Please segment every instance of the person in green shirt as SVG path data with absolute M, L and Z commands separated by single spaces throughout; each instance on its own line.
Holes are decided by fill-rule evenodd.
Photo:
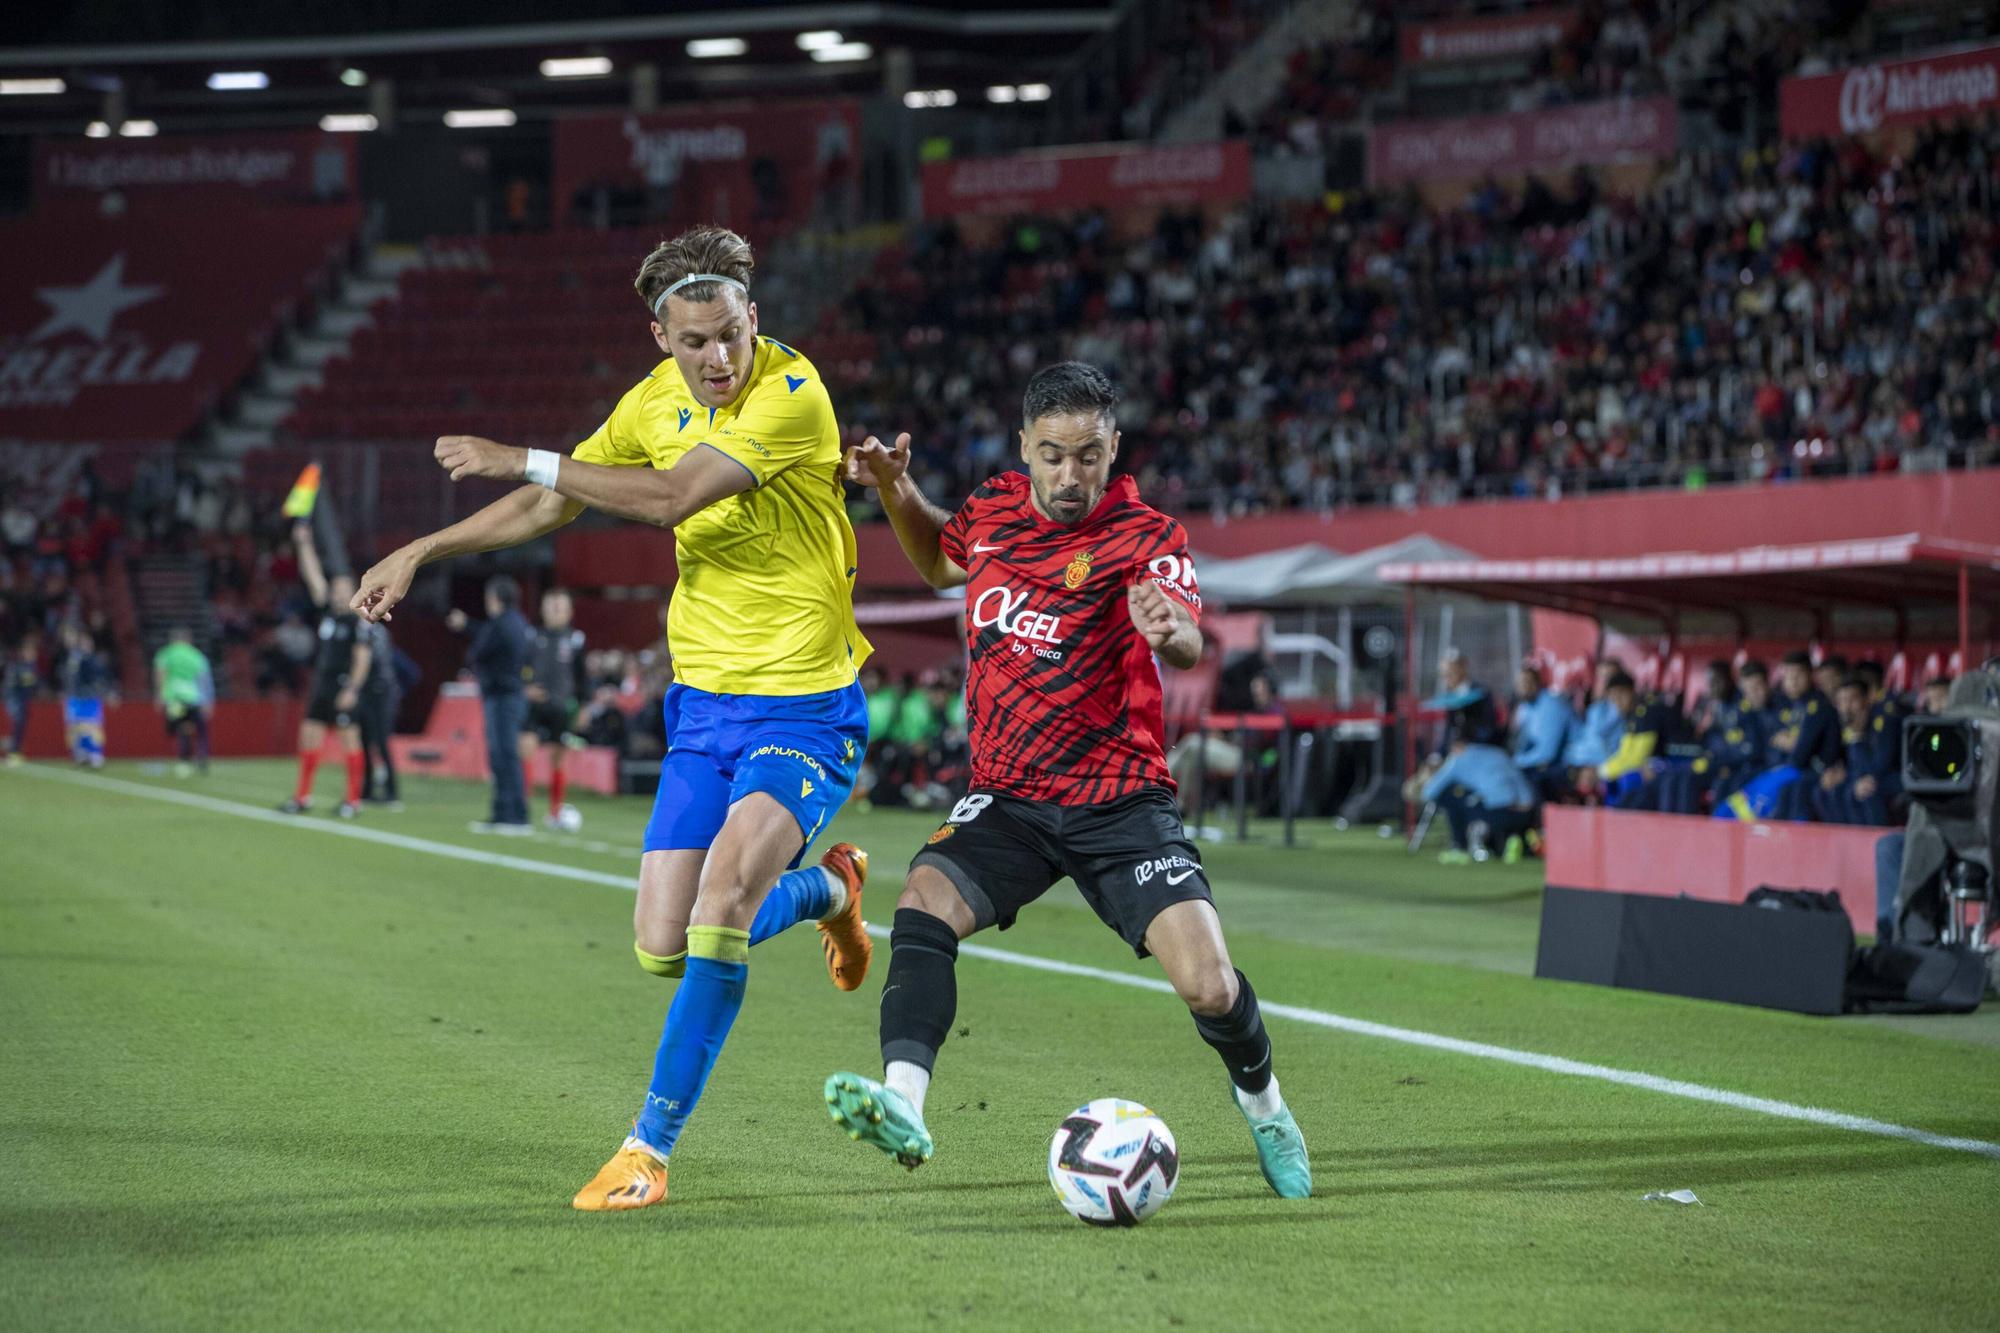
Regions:
M 921 754 L 938 734 L 941 723 L 928 689 L 914 688 L 906 692 L 900 702 L 888 733 L 893 742 L 916 754 Z
M 193 645 L 190 631 L 182 625 L 171 630 L 168 643 L 156 653 L 153 664 L 155 693 L 169 733 L 176 741 L 178 758 L 175 775 L 185 777 L 192 771 L 190 761 L 197 762 L 202 773 L 207 774 L 210 754 L 209 714 L 213 699 L 213 681 L 210 663 L 204 654 Z
M 871 749 L 887 738 L 902 697 L 902 691 L 893 686 L 878 668 L 865 667 L 861 674 L 861 682 L 865 691 Z

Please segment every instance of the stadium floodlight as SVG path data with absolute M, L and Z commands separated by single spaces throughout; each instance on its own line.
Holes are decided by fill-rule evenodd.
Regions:
M 841 45 L 843 41 L 842 35 L 837 31 L 829 30 L 817 30 L 800 33 L 795 39 L 798 49 L 805 51 L 813 51 Z
M 378 129 L 378 120 L 374 115 L 366 113 L 351 113 L 349 114 L 329 114 L 322 117 L 319 122 L 319 126 L 322 131 L 334 133 L 349 132 L 369 132 Z
M 250 91 L 267 89 L 269 85 L 269 77 L 265 72 L 256 70 L 214 72 L 207 77 L 206 85 L 210 91 Z
M 66 92 L 66 81 L 59 77 L 43 78 L 16 78 L 0 79 L 0 95 L 52 95 Z
M 517 120 L 516 112 L 507 108 L 449 109 L 444 116 L 444 124 L 450 128 L 500 128 L 514 126 Z
M 686 45 L 686 52 L 689 57 L 697 59 L 708 59 L 740 57 L 747 52 L 747 42 L 740 38 L 725 37 L 691 40 Z
M 913 90 L 905 93 L 903 100 L 906 107 L 913 109 L 954 106 L 958 100 L 956 92 L 950 89 L 937 89 L 933 90 Z
M 991 103 L 1011 103 L 1016 101 L 1018 97 L 1017 89 L 1011 85 L 994 85 L 986 88 L 986 98 Z
M 871 58 L 873 53 L 872 46 L 864 42 L 846 42 L 840 44 L 813 49 L 810 54 L 814 62 L 827 63 L 864 61 Z
M 1017 92 L 1020 100 L 1024 102 L 1036 102 L 1048 100 L 1052 93 L 1051 86 L 1043 82 L 1018 85 Z
M 541 61 L 539 67 L 542 77 L 550 79 L 570 79 L 603 77 L 612 73 L 613 65 L 609 57 L 591 56 L 587 57 L 553 58 Z
M 119 134 L 123 137 L 155 137 L 158 133 L 158 127 L 155 121 L 148 119 L 128 119 L 119 125 Z
M 369 81 L 369 77 L 365 71 L 354 67 L 344 68 L 340 76 L 340 81 L 343 85 L 356 88 L 366 86 Z
M 107 122 L 100 120 L 89 122 L 86 128 L 86 137 L 93 138 L 100 138 L 109 137 L 111 130 Z

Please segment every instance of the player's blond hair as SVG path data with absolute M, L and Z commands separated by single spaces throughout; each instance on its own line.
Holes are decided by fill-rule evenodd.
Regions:
M 692 274 L 710 274 L 733 280 L 747 290 L 755 267 L 751 243 L 730 229 L 713 226 L 699 226 L 657 246 L 643 262 L 633 285 L 650 312 L 658 309 L 661 293 Z M 727 288 L 723 283 L 708 281 L 687 284 L 673 294 L 677 297 L 696 303 L 714 300 Z

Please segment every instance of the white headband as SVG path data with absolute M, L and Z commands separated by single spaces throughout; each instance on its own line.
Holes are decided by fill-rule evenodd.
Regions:
M 747 296 L 747 285 L 728 276 L 716 274 L 697 273 L 688 275 L 677 281 L 664 290 L 652 305 L 653 313 L 657 319 L 666 300 L 678 290 L 691 284 L 705 282 L 718 282 L 734 288 L 742 292 Z

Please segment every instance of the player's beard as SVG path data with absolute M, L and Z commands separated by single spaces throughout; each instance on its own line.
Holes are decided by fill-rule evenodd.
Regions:
M 1046 492 L 1037 484 L 1034 488 L 1037 501 L 1043 513 L 1053 521 L 1064 526 L 1074 526 L 1082 522 L 1094 508 L 1102 492 L 1095 494 L 1080 489 Z

